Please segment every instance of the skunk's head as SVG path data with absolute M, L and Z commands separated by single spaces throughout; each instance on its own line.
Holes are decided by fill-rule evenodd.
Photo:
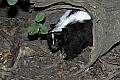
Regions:
M 59 48 L 60 50 L 64 42 L 64 36 L 62 32 L 49 32 L 47 36 L 48 40 L 48 45 L 52 52 L 55 52 L 59 50 Z

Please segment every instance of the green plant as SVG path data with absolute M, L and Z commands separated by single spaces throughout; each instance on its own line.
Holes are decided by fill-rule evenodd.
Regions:
M 7 1 L 9 5 L 13 5 L 17 3 L 19 1 L 17 0 L 7 0 Z
M 38 13 L 35 18 L 35 21 L 31 24 L 30 25 L 28 28 L 28 33 L 29 35 L 33 35 L 38 33 L 39 34 L 47 34 L 48 32 L 48 28 L 42 24 L 40 22 L 44 20 L 45 16 L 45 13 L 42 11 Z

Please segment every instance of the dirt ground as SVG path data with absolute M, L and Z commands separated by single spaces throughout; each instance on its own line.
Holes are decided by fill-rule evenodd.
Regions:
M 63 59 L 65 56 L 66 55 L 60 52 L 53 53 L 49 50 L 46 39 L 41 39 L 41 37 L 33 41 L 29 41 L 27 37 L 27 26 L 28 26 L 30 22 L 28 21 L 33 18 L 35 14 L 31 15 L 28 15 L 28 13 L 21 10 L 19 11 L 18 9 L 18 13 L 21 15 L 16 15 L 16 17 L 12 18 L 8 18 L 7 12 L 5 12 L 9 10 L 9 7 L 4 7 L 6 8 L 0 8 L 0 80 L 103 80 L 107 78 L 109 80 L 120 80 L 120 46 L 119 42 L 118 45 L 106 54 L 101 57 L 96 63 L 84 72 L 80 74 L 73 76 L 69 76 L 85 66 L 89 61 L 90 60 L 91 48 L 89 47 L 85 48 L 78 57 L 77 57 L 71 61 L 64 61 Z M 50 15 L 52 16 L 47 17 L 45 22 L 44 24 L 49 27 L 49 24 L 55 23 L 55 22 L 58 17 L 58 16 L 62 15 L 63 11 L 61 12 L 57 12 Z

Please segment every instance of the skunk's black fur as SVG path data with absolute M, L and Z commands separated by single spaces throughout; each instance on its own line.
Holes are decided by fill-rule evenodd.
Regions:
M 67 32 L 66 30 L 64 36 L 65 41 L 63 42 L 65 42 L 63 46 L 64 51 L 67 55 L 65 58 L 65 60 L 71 60 L 77 56 L 78 56 L 79 52 L 80 54 L 82 50 L 87 46 L 92 45 L 93 40 L 92 33 L 92 24 L 93 26 L 92 21 L 88 21 L 84 23 L 77 22 L 72 24 L 68 24 L 66 28 L 67 28 Z
M 52 51 L 53 52 L 55 52 L 61 49 L 65 50 L 63 51 L 68 55 L 65 58 L 65 60 L 71 60 L 77 56 L 78 56 L 79 52 L 80 54 L 81 52 L 86 46 L 91 45 L 92 45 L 93 41 L 92 28 L 93 25 L 92 20 L 86 20 L 82 23 L 78 21 L 75 21 L 77 22 L 67 24 L 65 28 L 62 28 L 62 31 L 55 32 L 51 32 L 51 29 L 50 32 L 48 34 L 48 45 Z M 71 11 L 67 17 L 71 16 L 70 15 L 75 13 L 77 11 L 73 12 L 75 11 Z M 54 35 L 54 45 L 52 45 L 53 41 L 52 36 L 53 33 Z

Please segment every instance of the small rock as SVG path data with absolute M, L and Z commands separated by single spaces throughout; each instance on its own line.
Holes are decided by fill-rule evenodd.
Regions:
M 25 47 L 22 51 L 23 55 L 22 53 L 22 57 L 24 57 L 27 56 L 25 57 L 32 56 L 33 56 L 35 51 L 32 49 L 28 47 Z

